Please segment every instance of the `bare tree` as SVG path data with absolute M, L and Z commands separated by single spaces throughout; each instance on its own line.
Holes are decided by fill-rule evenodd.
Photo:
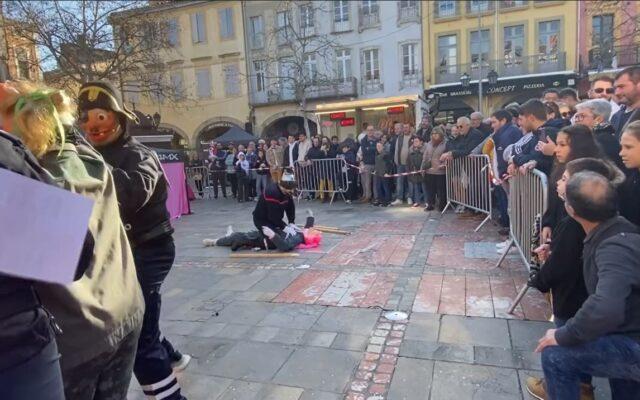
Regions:
M 173 28 L 156 13 L 139 12 L 154 6 L 145 1 L 93 0 L 65 1 L 61 0 L 38 1 L 15 0 L 4 3 L 6 19 L 4 29 L 11 29 L 14 35 L 40 49 L 40 65 L 48 77 L 62 87 L 74 92 L 80 84 L 93 80 L 105 79 L 118 82 L 123 92 L 140 91 L 155 96 L 170 98 L 167 94 L 171 89 L 162 75 L 161 51 L 170 45 L 167 40 L 168 32 Z M 138 85 L 127 85 L 125 81 L 136 81 Z
M 305 133 L 310 137 L 310 131 L 307 116 L 307 105 L 309 97 L 318 97 L 325 93 L 338 93 L 336 86 L 340 84 L 336 79 L 335 67 L 332 62 L 335 58 L 335 51 L 339 47 L 332 36 L 321 31 L 320 23 L 329 20 L 331 14 L 327 8 L 330 3 L 318 1 L 303 3 L 292 1 L 280 1 L 276 7 L 277 11 L 275 25 L 266 27 L 264 34 L 264 52 L 252 59 L 259 59 L 266 64 L 263 77 L 267 90 L 269 101 L 291 100 L 298 104 L 303 115 Z
M 594 0 L 586 2 L 587 15 L 593 18 L 598 18 L 599 34 L 593 34 L 590 53 L 591 63 L 599 63 L 604 67 L 615 66 L 620 63 L 627 65 L 631 63 L 637 63 L 638 57 L 638 47 L 640 39 L 640 13 L 636 12 L 636 5 L 627 0 Z M 594 19 L 593 28 L 595 29 L 596 23 Z

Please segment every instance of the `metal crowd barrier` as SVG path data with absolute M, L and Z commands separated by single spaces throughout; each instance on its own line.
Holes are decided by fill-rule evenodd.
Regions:
M 491 162 L 489 156 L 485 155 L 470 155 L 468 156 L 454 159 L 446 163 L 446 176 L 447 204 L 442 212 L 443 213 L 450 207 L 457 204 L 488 215 L 476 228 L 475 233 L 491 218 L 492 214 L 491 179 Z
M 495 267 L 500 267 L 512 247 L 515 245 L 530 274 L 532 269 L 531 253 L 533 247 L 537 247 L 539 243 L 540 228 L 542 216 L 547 209 L 548 187 L 548 180 L 545 174 L 537 170 L 533 170 L 524 175 L 518 175 L 510 178 L 509 203 L 510 231 L 509 242 Z M 524 284 L 507 313 L 512 314 L 528 290 L 528 285 Z
M 537 170 L 533 170 L 524 175 L 516 175 L 509 180 L 509 187 L 508 210 L 510 221 L 510 234 L 509 243 L 505 248 L 505 250 L 498 262 L 497 267 L 501 265 L 512 246 L 516 246 L 520 256 L 530 272 L 531 268 L 531 247 L 534 240 L 539 240 L 534 235 L 538 230 L 536 227 L 536 221 L 540 221 L 547 208 L 548 178 L 545 174 Z
M 335 158 L 331 159 L 321 159 L 305 161 L 296 161 L 294 165 L 294 174 L 296 178 L 298 194 L 298 201 L 304 193 L 326 193 L 331 195 L 331 204 L 338 193 L 345 201 L 344 194 L 348 191 L 349 185 L 349 181 L 347 173 L 348 167 L 344 159 L 340 158 Z
M 196 196 L 211 198 L 213 193 L 213 188 L 211 184 L 210 174 L 209 167 L 201 166 L 199 167 L 189 167 L 185 169 L 188 183 Z

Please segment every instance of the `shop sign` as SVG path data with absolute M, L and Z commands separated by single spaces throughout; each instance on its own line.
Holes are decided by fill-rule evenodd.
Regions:
M 403 106 L 396 106 L 392 107 L 388 107 L 387 110 L 387 114 L 400 114 L 404 113 L 405 107 Z
M 548 76 L 500 80 L 497 85 L 491 85 L 487 83 L 483 82 L 483 94 L 507 94 L 530 90 L 543 90 L 549 88 L 555 88 L 575 86 L 575 77 L 568 75 L 550 75 Z M 440 93 L 440 97 L 460 97 L 478 94 L 478 84 L 474 83 L 468 87 L 462 87 L 462 84 L 434 88 L 425 91 L 425 97 L 432 93 Z
M 349 118 L 346 118 L 341 120 L 340 122 L 340 126 L 344 127 L 348 126 L 352 126 L 355 125 L 355 118 L 351 118 L 353 117 Z
M 340 120 L 346 118 L 346 112 L 335 112 L 329 114 L 329 119 L 332 120 Z

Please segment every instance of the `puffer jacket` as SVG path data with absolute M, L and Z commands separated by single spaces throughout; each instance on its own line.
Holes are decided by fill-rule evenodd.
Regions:
M 122 339 L 141 326 L 144 310 L 144 304 L 127 235 L 120 218 L 115 184 L 108 167 L 100 155 L 76 134 L 74 142 L 68 141 L 61 149 L 53 148 L 41 158 L 40 163 L 52 175 L 59 186 L 92 199 L 94 204 L 89 224 L 89 231 L 96 239 L 91 259 L 81 278 L 66 286 L 37 284 L 37 288 L 45 307 L 54 314 L 64 333 L 57 338 L 63 372 L 88 361 L 106 352 L 112 352 L 117 349 Z

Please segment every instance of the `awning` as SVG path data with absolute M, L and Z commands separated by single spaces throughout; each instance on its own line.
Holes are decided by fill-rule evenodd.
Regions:
M 335 102 L 331 103 L 316 104 L 314 112 L 318 113 L 330 111 L 335 111 L 349 109 L 383 106 L 389 106 L 405 104 L 408 102 L 416 102 L 418 99 L 418 95 L 407 95 L 403 96 L 395 96 L 383 98 L 364 99 L 360 100 Z
M 460 99 L 455 97 L 441 97 L 439 101 L 439 105 L 438 109 L 442 111 L 461 110 L 473 109 L 473 108 Z

